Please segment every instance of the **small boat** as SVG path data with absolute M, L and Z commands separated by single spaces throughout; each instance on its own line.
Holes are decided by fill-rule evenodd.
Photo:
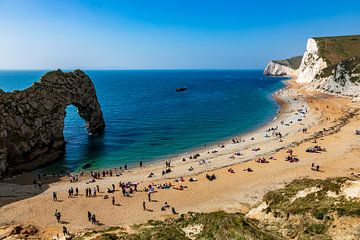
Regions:
M 177 93 L 178 92 L 182 92 L 187 90 L 187 88 L 176 88 Z

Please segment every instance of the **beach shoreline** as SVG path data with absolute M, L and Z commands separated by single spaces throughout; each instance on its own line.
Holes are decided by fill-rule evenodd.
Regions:
M 269 126 L 276 120 L 280 118 L 288 107 L 288 104 L 280 98 L 277 94 L 282 91 L 285 91 L 290 85 L 289 81 L 294 80 L 290 77 L 287 79 L 282 81 L 283 86 L 271 94 L 271 97 L 278 106 L 275 116 L 274 116 L 263 123 L 253 127 L 249 130 L 242 133 L 234 134 L 222 140 L 215 140 L 209 143 L 204 143 L 202 147 L 198 147 L 192 148 L 184 152 L 155 159 L 149 160 L 143 160 L 143 167 L 141 168 L 139 167 L 139 163 L 125 163 L 121 166 L 110 166 L 106 168 L 95 168 L 78 169 L 70 172 L 78 172 L 82 171 L 86 174 L 90 174 L 92 171 L 97 172 L 108 171 L 106 170 L 122 167 L 126 164 L 129 169 L 136 170 L 143 169 L 147 167 L 152 167 L 162 165 L 167 161 L 174 159 L 181 159 L 197 153 L 203 151 L 208 151 L 218 147 L 218 146 L 227 144 L 231 143 L 233 138 L 238 138 L 242 136 L 247 136 L 257 132 L 263 128 Z M 6 177 L 4 180 L 20 184 L 24 184 L 23 180 L 17 181 L 18 179 L 25 175 L 27 176 L 32 176 L 36 177 L 38 173 L 42 174 L 44 173 L 48 175 L 52 174 L 47 168 L 55 163 L 50 163 L 45 165 L 31 171 L 25 172 L 11 176 Z M 66 176 L 64 172 L 60 174 L 60 178 Z M 53 174 L 58 175 L 56 173 Z
M 275 97 L 281 106 L 279 114 L 270 123 L 254 131 L 241 136 L 241 143 L 232 143 L 230 139 L 224 143 L 224 147 L 214 146 L 211 151 L 205 150 L 192 152 L 191 154 L 201 154 L 197 159 L 189 159 L 188 153 L 184 162 L 181 156 L 171 161 L 171 172 L 162 176 L 161 172 L 166 169 L 164 162 L 135 168 L 128 171 L 121 171 L 122 175 L 101 177 L 94 183 L 87 183 L 90 178 L 88 172 L 79 177 L 79 182 L 72 183 L 66 178 L 44 180 L 44 188 L 40 190 L 33 186 L 29 175 L 22 175 L 0 183 L 4 195 L 12 195 L 6 204 L 0 205 L 0 225 L 19 224 L 31 224 L 51 235 L 60 230 L 61 226 L 53 219 L 53 211 L 57 209 L 62 212 L 71 232 L 80 232 L 86 229 L 102 228 L 112 226 L 141 223 L 151 219 L 160 220 L 170 215 L 159 210 L 162 204 L 167 201 L 181 213 L 192 211 L 203 212 L 222 210 L 232 212 L 243 211 L 258 203 L 266 192 L 281 187 L 286 183 L 298 178 L 323 178 L 348 175 L 358 167 L 352 157 L 360 148 L 360 144 L 353 131 L 360 122 L 359 113 L 360 105 L 345 98 L 339 98 L 321 93 L 304 91 L 294 80 L 288 80 L 286 87 L 276 92 Z M 160 189 L 153 195 L 156 201 L 147 203 L 152 212 L 142 210 L 141 203 L 147 199 L 147 193 L 140 190 L 151 184 L 162 184 L 172 182 L 174 187 L 168 190 Z M 117 186 L 121 182 L 137 182 L 139 191 L 133 194 L 131 198 L 123 197 Z M 305 149 L 315 144 L 314 139 L 329 150 L 320 154 L 308 154 Z M 100 185 L 99 197 L 87 199 L 83 194 L 86 187 L 94 187 Z M 93 226 L 85 220 L 87 211 L 95 212 L 103 226 Z M 67 191 L 70 186 L 80 188 L 80 197 L 67 198 Z M 284 162 L 290 148 L 300 161 L 295 163 Z M 121 206 L 112 206 L 109 200 L 104 199 L 104 195 L 115 196 Z M 320 164 L 322 171 L 314 172 L 309 169 L 312 162 Z M 112 185 L 116 185 L 115 194 L 108 194 L 104 191 Z M 52 202 L 51 193 L 56 191 L 61 202 Z M 205 178 L 205 174 L 216 174 L 216 181 L 210 181 Z M 268 163 L 259 163 L 254 160 L 265 157 Z M 282 135 L 281 140 L 271 134 L 280 131 Z M 189 177 L 196 178 L 197 182 L 189 182 Z M 176 190 L 181 185 L 187 186 L 184 190 Z M 29 212 L 29 214 L 19 216 L 19 212 Z M 234 173 L 228 172 L 229 168 L 233 169 Z M 266 131 L 272 127 L 277 130 Z M 154 177 L 148 177 L 152 171 Z M 234 155 L 239 150 L 240 156 Z M 252 168 L 252 172 L 244 171 Z M 308 129 L 305 134 L 302 129 Z M 179 181 L 183 177 L 185 182 Z M 1 201 L 7 200 L 0 197 Z

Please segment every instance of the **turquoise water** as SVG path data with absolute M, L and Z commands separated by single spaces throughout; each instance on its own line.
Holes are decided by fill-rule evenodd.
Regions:
M 106 129 L 104 134 L 100 136 L 88 137 L 85 127 L 85 123 L 77 114 L 75 106 L 68 106 L 64 132 L 67 143 L 65 157 L 48 168 L 80 169 L 87 163 L 91 164 L 91 169 L 137 164 L 141 160 L 145 163 L 153 160 L 172 156 L 209 144 L 252 130 L 272 119 L 276 114 L 278 107 L 271 97 L 271 93 L 283 86 L 281 78 L 264 77 L 262 71 L 254 70 L 160 70 L 125 70 L 121 71 L 86 71 L 93 81 L 95 85 L 106 123 Z M 26 88 L 39 78 L 45 71 L 0 71 L 0 89 L 7 91 Z M 176 87 L 185 87 L 189 90 L 183 92 L 175 92 Z

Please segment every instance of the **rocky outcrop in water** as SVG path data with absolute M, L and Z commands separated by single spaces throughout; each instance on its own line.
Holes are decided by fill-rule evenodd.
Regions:
M 76 106 L 78 110 L 79 116 L 85 120 L 88 131 L 90 135 L 100 133 L 104 130 L 105 124 L 94 86 L 91 80 L 82 70 L 66 73 L 59 70 L 46 73 L 41 79 L 30 87 L 22 91 L 4 92 L 0 90 L 0 177 L 5 175 L 33 169 L 39 166 L 55 161 L 63 156 L 65 143 L 63 134 L 64 126 L 64 119 L 66 115 L 66 107 L 70 105 Z

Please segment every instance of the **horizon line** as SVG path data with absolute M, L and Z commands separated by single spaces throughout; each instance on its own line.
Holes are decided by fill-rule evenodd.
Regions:
M 213 70 L 215 71 L 226 70 L 230 71 L 231 70 L 264 70 L 261 68 L 74 68 L 70 69 L 64 68 L 42 68 L 44 69 L 38 68 L 23 68 L 5 69 L 1 69 L 0 67 L 0 71 L 57 71 L 55 70 L 70 71 L 78 70 L 87 71 L 180 71 L 178 70 L 185 71 L 202 71 L 206 70 L 209 71 Z

